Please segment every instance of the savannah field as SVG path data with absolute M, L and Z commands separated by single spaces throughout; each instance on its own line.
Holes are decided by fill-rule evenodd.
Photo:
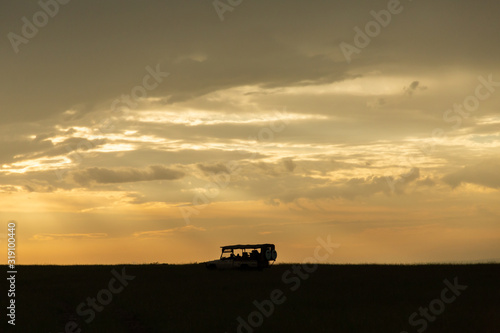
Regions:
M 500 332 L 500 264 L 442 265 L 329 265 L 309 266 L 286 264 L 275 265 L 264 271 L 209 271 L 201 264 L 179 265 L 151 264 L 147 265 L 85 266 L 19 266 L 16 283 L 16 326 L 8 325 L 4 315 L 2 331 L 7 332 L 177 332 L 362 332 L 371 333 L 432 332 L 475 333 Z M 3 297 L 3 310 L 7 306 Z

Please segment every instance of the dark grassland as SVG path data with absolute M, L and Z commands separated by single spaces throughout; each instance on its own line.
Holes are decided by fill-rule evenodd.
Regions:
M 88 266 L 19 266 L 16 284 L 16 326 L 7 325 L 5 315 L 6 297 L 2 297 L 2 332 L 64 332 L 67 321 L 76 321 L 83 332 L 237 332 L 239 315 L 246 320 L 256 308 L 253 302 L 269 299 L 271 291 L 279 288 L 286 299 L 283 304 L 275 305 L 274 313 L 267 317 L 263 316 L 263 324 L 253 332 L 394 332 L 418 332 L 422 325 L 409 325 L 409 317 L 421 307 L 429 307 L 430 301 L 441 297 L 445 278 L 451 282 L 457 277 L 459 284 L 469 286 L 450 304 L 446 304 L 444 311 L 429 323 L 424 332 L 500 332 L 500 264 L 454 265 L 321 265 L 304 280 L 291 271 L 292 265 L 276 265 L 264 271 L 208 271 L 201 265 L 154 265 Z M 89 297 L 95 298 L 100 289 L 108 289 L 112 268 L 120 272 L 124 266 L 127 274 L 136 276 L 121 292 L 114 295 L 112 301 L 89 323 L 84 323 L 88 316 L 78 316 L 75 308 Z M 8 290 L 6 284 L 2 294 Z M 252 331 L 242 328 L 245 333 Z

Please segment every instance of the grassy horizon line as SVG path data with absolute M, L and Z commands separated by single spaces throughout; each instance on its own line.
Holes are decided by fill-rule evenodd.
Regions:
M 444 265 L 489 265 L 500 264 L 500 260 L 485 260 L 483 261 L 461 261 L 439 262 L 428 262 L 406 263 L 369 263 L 371 262 L 363 263 L 316 263 L 320 266 L 421 266 Z M 56 264 L 52 263 L 34 264 L 17 264 L 15 268 L 30 266 L 56 266 L 60 267 L 67 266 L 163 266 L 189 266 L 205 264 L 205 262 L 174 263 L 162 262 L 146 262 L 144 263 L 120 263 L 98 264 L 80 264 L 76 263 L 72 264 Z M 275 265 L 279 266 L 290 265 L 313 264 L 309 262 L 281 262 L 271 265 L 271 267 Z

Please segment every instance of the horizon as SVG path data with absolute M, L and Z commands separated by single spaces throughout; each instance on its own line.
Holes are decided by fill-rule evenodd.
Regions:
M 326 263 L 304 262 L 277 262 L 269 266 L 271 267 L 275 265 L 293 265 L 312 264 L 316 264 L 319 266 L 419 266 L 444 265 L 442 266 L 451 265 L 493 265 L 500 264 L 500 259 L 494 259 L 490 260 L 481 260 L 466 262 L 431 262 L 409 263 L 369 263 L 371 262 L 363 263 Z M 121 262 L 123 263 L 95 264 L 52 264 L 48 263 L 40 264 L 22 264 L 16 265 L 16 267 L 31 266 L 145 266 L 166 265 L 177 266 L 200 265 L 206 264 L 203 262 L 193 262 L 177 263 L 159 262 L 129 263 Z
M 0 69 L 4 81 L 0 109 L 0 244 L 7 246 L 8 223 L 15 222 L 16 265 L 49 265 L 201 262 L 219 258 L 221 244 L 254 243 L 276 243 L 277 263 L 298 263 L 312 259 L 322 264 L 406 264 L 493 261 L 500 262 L 500 78 L 498 33 L 500 4 L 495 2 L 394 0 L 335 3 L 236 1 L 221 7 L 216 0 L 203 3 L 108 1 L 78 1 L 45 0 L 37 2 L 12 2 L 2 4 L 2 41 Z M 328 256 L 318 257 L 318 244 L 339 245 Z M 2 256 L 0 264 L 7 264 L 8 256 Z

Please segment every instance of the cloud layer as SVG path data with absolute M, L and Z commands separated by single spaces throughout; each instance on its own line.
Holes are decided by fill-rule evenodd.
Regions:
M 167 168 L 163 166 L 155 165 L 157 166 L 150 166 L 146 169 L 136 169 L 132 168 L 114 169 L 100 168 L 96 167 L 90 168 L 80 171 L 73 172 L 72 175 L 76 182 L 81 185 L 87 185 L 93 181 L 101 184 L 134 182 L 160 180 L 173 180 L 182 178 L 185 174 L 183 172 Z
M 498 3 L 443 0 L 435 1 L 401 1 L 402 11 L 377 33 L 367 33 L 364 45 L 347 61 L 340 47 L 342 42 L 355 45 L 375 13 L 387 9 L 388 1 L 311 2 L 292 0 L 286 2 L 244 1 L 220 19 L 211 2 L 145 1 L 70 1 L 15 53 L 9 38 L 2 38 L 0 70 L 4 83 L 0 92 L 0 218 L 24 222 L 26 258 L 33 258 L 32 262 L 44 262 L 42 255 L 67 263 L 80 255 L 90 262 L 98 258 L 112 262 L 157 260 L 196 261 L 205 256 L 207 247 L 215 248 L 228 242 L 270 241 L 279 244 L 291 261 L 300 261 L 319 234 L 336 234 L 346 250 L 344 262 L 406 262 L 482 258 L 498 252 L 499 219 L 500 85 L 498 30 Z M 41 7 L 37 2 L 11 2 L 0 4 L 1 34 L 23 34 L 23 16 L 30 20 Z M 115 249 L 142 248 L 146 239 L 154 250 L 123 254 Z M 44 239 L 71 250 L 52 253 L 48 243 L 39 248 Z M 168 245 L 159 239 L 170 234 Z

